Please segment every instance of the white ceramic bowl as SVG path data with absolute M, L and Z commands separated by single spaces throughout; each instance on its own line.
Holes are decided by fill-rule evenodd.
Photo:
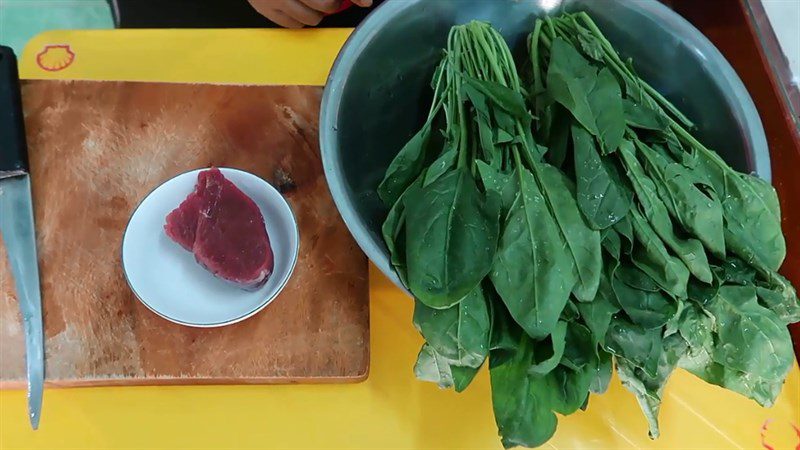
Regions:
M 127 281 L 137 298 L 148 308 L 163 318 L 182 325 L 197 327 L 215 327 L 236 323 L 254 315 L 268 305 L 287 284 L 297 261 L 299 246 L 299 234 L 295 218 L 289 205 L 277 190 L 267 182 L 252 174 L 236 169 L 220 168 L 222 173 L 257 204 L 263 215 L 274 255 L 274 269 L 270 277 L 262 287 L 254 291 L 247 291 L 216 277 L 199 265 L 192 254 L 167 237 L 163 228 L 166 216 L 193 191 L 200 169 L 178 175 L 159 186 L 146 197 L 135 210 L 124 234 L 122 248 L 122 263 Z

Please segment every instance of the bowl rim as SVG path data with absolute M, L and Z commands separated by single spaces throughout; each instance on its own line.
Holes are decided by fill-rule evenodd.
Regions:
M 207 167 L 192 169 L 177 174 L 159 184 L 149 191 L 139 202 L 131 214 L 125 227 L 120 245 L 120 262 L 126 283 L 139 302 L 156 315 L 175 324 L 196 328 L 215 328 L 234 324 L 245 320 L 259 313 L 276 299 L 289 282 L 294 272 L 299 258 L 300 240 L 300 233 L 295 213 L 290 204 L 277 188 L 264 179 L 248 171 L 225 166 L 214 166 L 213 168 L 219 169 L 222 173 L 233 172 L 245 175 L 253 178 L 271 190 L 278 194 L 282 204 L 287 208 L 296 240 L 296 244 L 292 250 L 292 256 L 289 268 L 284 278 L 274 290 L 266 295 L 255 307 L 239 316 L 224 321 L 203 323 L 184 321 L 163 313 L 148 303 L 135 288 L 128 275 L 128 270 L 125 265 L 125 244 L 130 226 L 134 217 L 146 200 L 159 189 L 180 177 L 199 173 L 212 167 Z
M 336 126 L 344 87 L 353 63 L 371 40 L 397 14 L 407 9 L 417 6 L 418 1 L 396 0 L 387 0 L 368 15 L 347 39 L 334 61 L 326 81 L 322 98 L 319 123 L 319 139 L 324 173 L 335 204 L 347 227 L 362 250 L 384 275 L 404 291 L 410 294 L 389 263 L 384 242 L 374 240 L 365 219 L 356 214 L 355 202 L 346 192 L 337 136 L 338 130 Z M 712 42 L 686 19 L 657 0 L 639 0 L 634 2 L 626 2 L 625 6 L 659 22 L 666 29 L 671 29 L 680 34 L 686 42 L 700 51 L 705 60 L 705 65 L 714 72 L 717 79 L 722 81 L 722 95 L 732 107 L 735 119 L 743 126 L 743 137 L 750 149 L 747 159 L 755 174 L 771 183 L 771 168 L 767 140 L 760 117 L 753 101 L 744 84 L 734 69 Z

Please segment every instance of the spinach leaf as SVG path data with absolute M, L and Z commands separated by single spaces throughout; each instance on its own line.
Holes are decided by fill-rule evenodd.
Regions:
M 687 298 L 701 305 L 703 305 L 711 300 L 716 296 L 720 286 L 718 283 L 712 283 L 711 285 L 699 282 L 693 279 L 689 283 L 687 289 Z
M 545 144 L 548 149 L 547 154 L 548 162 L 557 167 L 561 167 L 564 163 L 568 152 L 568 147 L 570 139 L 570 134 L 572 119 L 569 112 L 564 109 L 560 104 L 552 104 L 545 109 L 549 119 L 548 128 L 541 133 L 541 142 Z
M 637 268 L 628 264 L 621 264 L 614 273 L 615 278 L 616 278 L 631 288 L 648 292 L 658 292 L 660 289 L 653 279 Z
M 589 387 L 590 392 L 601 394 L 607 391 L 613 371 L 612 357 L 610 353 L 601 350 L 598 354 L 598 363 L 591 383 Z
M 794 290 L 788 282 L 788 280 L 783 279 L 785 288 L 777 287 L 766 287 L 759 285 L 756 286 L 756 291 L 758 298 L 760 304 L 776 314 L 784 324 L 791 324 L 800 321 L 800 303 Z M 784 278 L 778 274 L 775 274 L 776 277 Z
M 755 257 L 771 270 L 778 270 L 785 256 L 786 248 L 781 229 L 779 205 L 775 191 L 768 183 L 753 176 L 734 172 L 718 156 L 707 149 L 698 151 L 698 168 L 714 188 L 722 202 L 726 234 L 725 238 L 727 246 L 732 252 L 746 261 L 750 258 Z
M 547 92 L 550 97 L 570 111 L 578 122 L 601 141 L 605 154 L 615 151 L 622 139 L 625 127 L 625 119 L 619 82 L 607 68 L 601 69 L 599 73 L 576 50 L 559 37 L 553 41 L 550 50 L 550 61 L 547 74 Z
M 470 173 L 463 167 L 445 174 L 426 187 L 412 186 L 405 195 L 406 221 L 407 234 L 415 238 L 406 240 L 406 251 L 409 289 L 421 301 L 431 308 L 447 308 L 457 303 L 478 285 L 490 270 L 497 246 L 499 221 L 499 202 L 495 196 L 484 196 L 478 189 Z
M 561 360 L 564 353 L 568 323 L 564 321 L 559 321 L 553 331 L 549 338 L 549 344 L 547 340 L 537 342 L 534 348 L 534 355 L 532 364 L 528 371 L 532 374 L 546 375 L 554 370 Z
M 541 376 L 530 374 L 528 370 L 531 364 L 533 347 L 530 339 L 524 336 L 510 358 L 504 357 L 502 363 L 496 363 L 494 351 L 490 353 L 490 373 L 492 393 L 492 400 L 495 418 L 504 447 L 508 448 L 516 446 L 536 447 L 545 443 L 554 434 L 557 423 L 557 419 L 551 408 L 552 396 L 548 384 L 542 382 Z
M 715 318 L 720 345 L 715 346 L 711 354 L 713 361 L 729 368 L 750 374 L 760 378 L 775 380 L 784 378 L 791 368 L 794 358 L 792 343 L 789 333 L 784 323 L 771 311 L 758 305 L 756 295 L 756 289 L 751 286 L 722 286 L 713 301 L 704 306 Z
M 678 318 L 678 331 L 681 336 L 687 343 L 689 347 L 687 356 L 691 356 L 700 351 L 710 351 L 714 343 L 714 337 L 713 333 L 716 326 L 714 316 L 698 304 L 688 303 Z
M 626 125 L 620 87 L 617 80 L 608 68 L 603 68 L 598 72 L 596 82 L 587 99 L 592 110 L 598 131 L 597 137 L 602 144 L 604 154 L 610 154 L 618 148 L 622 140 Z
M 675 304 L 675 313 L 669 319 L 663 328 L 663 332 L 662 334 L 665 338 L 678 333 L 684 311 L 688 307 L 693 304 L 683 299 L 672 299 Z
M 445 173 L 455 168 L 457 156 L 458 154 L 455 148 L 450 148 L 441 154 L 428 168 L 425 173 L 424 181 L 422 186 L 426 187 L 435 181 Z
M 624 99 L 623 104 L 625 117 L 627 124 L 633 127 L 641 129 L 660 131 L 666 131 L 669 125 L 668 119 L 660 113 L 643 104 L 628 99 Z
M 657 194 L 657 189 L 653 180 L 648 178 L 635 156 L 633 146 L 629 141 L 625 141 L 621 147 L 620 153 L 628 172 L 641 207 L 642 212 L 649 222 L 649 227 L 680 259 L 693 275 L 702 281 L 708 283 L 712 282 L 712 276 L 705 252 L 701 243 L 694 239 L 681 239 L 675 233 L 667 208 Z M 677 296 L 686 296 L 672 291 L 665 287 L 665 289 Z
M 741 249 L 743 254 L 750 255 L 745 257 L 749 264 L 756 272 L 756 285 L 774 292 L 769 298 L 762 296 L 762 302 L 770 301 L 770 307 L 783 317 L 788 318 L 794 315 L 793 311 L 798 307 L 798 300 L 796 291 L 789 281 L 775 271 L 771 270 L 757 257 L 749 246 L 740 242 L 740 236 L 726 232 L 726 241 L 731 243 L 730 248 L 736 248 Z
M 430 345 L 424 344 L 419 353 L 414 369 L 414 373 L 417 378 L 423 381 L 436 383 L 441 388 L 449 388 L 454 386 L 454 381 L 452 372 L 449 361 L 445 358 L 437 353 Z
M 603 62 L 605 55 L 601 44 L 590 32 L 583 27 L 579 25 L 573 20 L 573 26 L 577 33 L 576 37 L 579 45 L 584 54 L 595 61 L 599 62 Z
M 678 259 L 670 255 L 663 243 L 650 225 L 636 209 L 632 209 L 629 215 L 632 220 L 635 238 L 638 244 L 631 255 L 632 263 L 654 280 L 662 289 L 676 297 L 683 298 L 687 297 L 687 288 L 689 272 L 684 264 Z
M 560 320 L 568 322 L 571 322 L 579 318 L 580 315 L 577 306 L 576 302 L 571 298 L 567 303 L 561 313 Z
M 492 126 L 488 118 L 479 115 L 476 119 L 478 125 L 479 139 L 481 149 L 484 160 L 494 167 L 499 167 L 499 163 L 497 151 L 497 145 Z
M 426 150 L 431 136 L 431 121 L 429 120 L 404 146 L 390 164 L 382 181 L 378 187 L 378 194 L 385 205 L 392 206 L 420 174 L 423 170 L 426 156 Z
M 612 227 L 601 230 L 601 244 L 604 250 L 612 257 L 617 260 L 621 257 L 622 251 L 622 244 L 620 236 Z
M 675 314 L 677 310 L 677 304 L 660 290 L 648 291 L 637 289 L 621 281 L 619 274 L 625 266 L 621 266 L 611 281 L 617 299 L 622 308 L 635 324 L 639 325 L 646 329 L 660 328 L 668 322 Z M 638 270 L 632 268 L 624 270 Z M 645 276 L 643 272 L 638 272 Z
M 550 49 L 550 60 L 547 72 L 546 85 L 547 93 L 557 102 L 569 110 L 578 122 L 591 133 L 596 136 L 600 134 L 595 120 L 595 116 L 589 103 L 588 99 L 597 79 L 596 71 L 572 46 L 562 39 L 557 37 L 552 42 Z
M 537 164 L 536 168 L 541 184 L 541 191 L 554 218 L 572 261 L 577 277 L 577 281 L 572 292 L 579 301 L 591 301 L 596 294 L 602 269 L 602 258 L 600 238 L 599 232 L 589 227 L 579 209 L 575 195 L 575 188 L 571 181 L 561 172 L 554 167 L 547 164 Z
M 404 286 L 408 287 L 405 247 L 405 206 L 403 202 L 403 197 L 402 195 L 390 210 L 382 226 L 382 235 L 389 251 L 391 264 Z M 411 185 L 420 186 L 424 177 L 425 171 Z
M 716 265 L 712 266 L 712 270 L 716 278 L 720 284 L 730 284 L 747 285 L 755 283 L 756 273 L 755 269 L 750 266 L 740 259 L 732 256 L 720 262 Z
M 490 191 L 494 192 L 499 196 L 501 205 L 500 217 L 504 220 L 516 196 L 517 190 L 517 184 L 514 180 L 512 174 L 503 172 L 489 165 L 479 160 L 475 162 L 478 173 L 486 191 Z
M 707 382 L 717 385 L 741 394 L 754 400 L 764 406 L 771 406 L 780 391 L 783 379 L 776 380 L 772 377 L 764 378 L 751 373 L 739 371 L 713 361 L 711 354 L 715 345 L 715 340 L 713 332 L 715 328 L 715 318 L 707 311 L 698 306 L 694 306 L 684 311 L 680 328 L 680 333 L 689 345 L 689 352 L 679 361 L 680 366 Z
M 391 209 L 382 227 L 382 234 L 390 254 L 390 261 L 395 271 L 403 284 L 407 287 L 407 277 L 405 263 L 405 249 L 403 245 L 397 245 L 400 243 L 405 224 L 405 209 L 402 201 L 398 201 Z
M 480 368 L 465 367 L 459 366 L 451 366 L 451 371 L 453 379 L 453 387 L 456 393 L 460 393 L 464 391 L 474 379 Z
M 776 380 L 759 377 L 749 373 L 739 371 L 713 362 L 706 356 L 705 363 L 699 364 L 695 361 L 682 363 L 682 367 L 708 383 L 717 385 L 750 398 L 765 407 L 772 407 L 784 383 L 784 379 Z
M 575 155 L 575 175 L 577 182 L 577 201 L 585 218 L 594 229 L 606 229 L 624 217 L 630 209 L 632 201 L 628 191 L 622 188 L 617 181 L 618 176 L 612 175 L 611 171 L 615 170 L 614 166 L 604 162 L 597 152 L 592 136 L 582 128 L 573 126 L 572 133 Z
M 495 144 L 499 144 L 508 143 L 514 141 L 515 138 L 508 132 L 502 129 L 498 129 L 497 132 L 497 137 L 496 137 L 494 142 Z
M 657 372 L 653 375 L 649 374 L 628 360 L 621 358 L 617 359 L 618 374 L 623 385 L 634 394 L 649 424 L 649 436 L 654 439 L 658 437 L 660 433 L 658 422 L 658 417 L 664 388 L 669 378 L 680 360 L 687 350 L 687 344 L 677 333 L 663 338 L 662 349 L 657 360 Z
M 633 250 L 635 240 L 634 235 L 632 221 L 627 215 L 614 225 L 614 229 L 620 236 L 625 238 L 625 245 L 623 245 L 623 252 L 627 254 L 631 254 Z
M 551 397 L 550 405 L 553 411 L 563 415 L 568 415 L 574 413 L 585 403 L 588 398 L 590 385 L 592 384 L 596 370 L 596 363 L 590 367 L 586 367 L 579 370 L 574 370 L 562 365 L 546 376 L 543 381 L 550 393 Z
M 494 352 L 494 358 L 497 363 L 498 357 L 502 352 L 515 351 L 518 344 L 524 332 L 513 319 L 508 310 L 503 303 L 496 295 L 492 295 L 491 308 L 492 323 L 490 341 L 490 350 Z
M 646 166 L 653 180 L 659 180 L 655 184 L 657 193 L 667 208 L 670 214 L 689 232 L 695 236 L 717 257 L 725 257 L 725 248 L 722 205 L 717 197 L 704 194 L 695 184 L 694 176 L 682 165 L 675 163 L 671 163 L 658 153 L 641 142 L 636 142 L 637 147 L 647 162 Z
M 591 331 L 585 326 L 577 321 L 573 321 L 568 324 L 566 336 L 566 343 L 561 361 L 562 365 L 570 369 L 577 371 L 582 370 L 588 364 L 596 363 L 597 356 L 595 352 L 596 348 Z
M 510 88 L 499 83 L 479 79 L 463 75 L 465 81 L 464 88 L 466 93 L 471 99 L 475 98 L 476 92 L 484 96 L 490 100 L 491 104 L 503 109 L 517 119 L 526 120 L 530 120 L 530 115 L 527 110 L 523 96 L 517 91 Z
M 592 336 L 593 344 L 596 348 L 598 344 L 604 344 L 606 334 L 612 319 L 612 316 L 620 310 L 615 299 L 612 299 L 613 293 L 608 277 L 604 276 L 601 280 L 600 288 L 598 291 L 598 295 L 593 302 L 583 303 L 577 303 L 582 319 L 591 332 Z
M 439 354 L 428 344 L 424 344 L 419 354 L 414 369 L 415 376 L 422 381 L 432 382 L 444 389 L 453 387 L 456 392 L 461 392 L 467 388 L 478 372 L 479 368 L 457 366 L 450 361 Z
M 475 368 L 480 366 L 488 355 L 489 349 L 490 320 L 487 300 L 480 285 L 472 291 L 458 304 L 447 309 L 434 309 L 427 306 L 420 301 L 416 299 L 413 318 L 413 322 L 427 342 L 436 352 L 455 365 Z
M 553 239 L 560 234 L 556 224 L 549 212 L 544 198 L 532 174 L 526 168 L 518 167 L 514 174 L 519 192 L 510 209 L 501 237 L 495 261 L 491 271 L 491 281 L 514 319 L 532 338 L 541 339 L 549 335 L 554 328 L 576 281 L 571 259 L 564 251 L 561 239 Z
M 606 349 L 618 358 L 623 358 L 635 366 L 641 368 L 648 376 L 656 377 L 660 356 L 663 351 L 661 333 L 661 329 L 646 329 L 633 323 L 622 317 L 617 316 L 613 318 L 606 336 Z
M 512 116 L 503 110 L 495 109 L 493 113 L 497 130 L 496 131 L 498 136 L 504 133 L 506 135 L 512 136 L 512 140 L 516 137 L 518 137 L 517 126 L 520 123 Z

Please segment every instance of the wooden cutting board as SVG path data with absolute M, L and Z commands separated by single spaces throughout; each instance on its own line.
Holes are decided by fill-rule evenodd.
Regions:
M 282 86 L 234 86 L 145 83 L 31 81 L 22 86 L 32 176 L 46 335 L 46 377 L 48 384 L 63 386 L 149 384 L 340 382 L 363 380 L 367 376 L 369 359 L 368 262 L 348 232 L 327 190 L 318 147 L 318 117 L 321 94 L 320 87 Z M 162 182 L 187 170 L 214 165 L 245 169 L 269 181 L 283 192 L 296 214 L 301 235 L 300 256 L 294 275 L 281 295 L 259 314 L 238 324 L 214 329 L 197 329 L 176 325 L 154 315 L 136 299 L 125 282 L 119 261 L 123 230 L 137 203 Z M 24 337 L 5 249 L 0 242 L 0 387 L 21 387 L 25 381 Z

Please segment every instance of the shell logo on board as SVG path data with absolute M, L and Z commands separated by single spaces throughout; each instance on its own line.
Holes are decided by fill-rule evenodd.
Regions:
M 71 65 L 75 58 L 75 54 L 72 50 L 69 45 L 63 44 L 58 45 L 46 45 L 41 52 L 37 54 L 36 59 L 38 66 L 44 70 L 53 72 L 65 69 Z
M 762 447 L 767 450 L 780 450 L 770 443 L 770 430 L 769 426 L 773 419 L 767 419 L 762 425 L 760 434 Z M 789 424 L 792 430 L 797 437 L 797 444 L 794 450 L 800 450 L 800 427 L 793 424 Z

